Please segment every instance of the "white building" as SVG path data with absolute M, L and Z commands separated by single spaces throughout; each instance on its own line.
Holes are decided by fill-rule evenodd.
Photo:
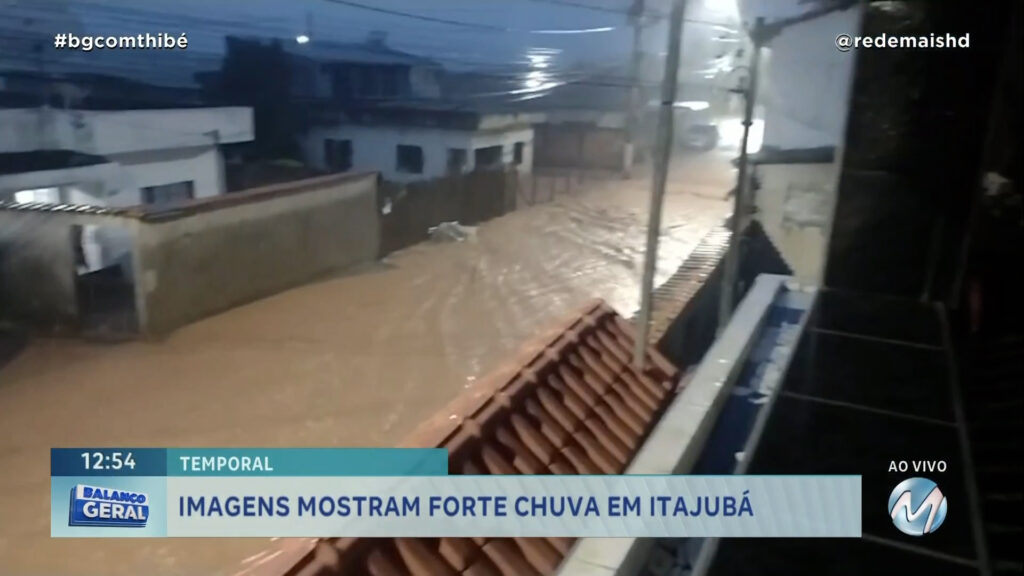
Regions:
M 755 198 L 759 221 L 801 282 L 820 284 L 823 278 L 825 258 L 837 193 L 845 129 L 849 108 L 856 53 L 838 51 L 834 46 L 835 38 L 843 34 L 854 36 L 860 34 L 862 13 L 859 5 L 818 12 L 797 0 L 751 3 L 747 21 L 763 15 L 767 23 L 788 22 L 763 50 L 757 103 L 763 112 L 763 133 L 761 151 L 752 158 L 760 185 Z M 825 46 L 820 50 L 808 47 Z
M 416 109 L 380 108 L 338 116 L 334 121 L 326 120 L 309 130 L 301 142 L 307 164 L 324 170 L 341 171 L 377 171 L 387 180 L 405 183 L 505 165 L 514 165 L 523 173 L 530 173 L 533 163 L 534 133 L 532 124 L 539 119 L 536 115 L 510 114 L 485 114 L 476 112 L 421 108 Z
M 88 111 L 41 109 L 0 110 L 0 154 L 39 155 L 44 152 L 62 151 L 92 158 L 88 167 L 62 166 L 58 160 L 37 170 L 0 173 L 0 200 L 20 198 L 26 201 L 54 201 L 102 206 L 128 206 L 213 196 L 225 193 L 223 157 L 218 145 L 253 140 L 252 110 L 248 108 L 205 108 L 201 109 L 119 111 Z
M 217 196 L 226 192 L 224 161 L 219 145 L 251 141 L 253 137 L 252 109 L 228 108 L 116 111 L 59 110 L 50 108 L 0 110 L 0 202 L 74 204 L 113 207 L 170 204 L 190 199 Z M 89 270 L 96 269 L 122 257 L 126 249 L 116 238 L 103 238 L 92 230 L 85 230 L 83 241 Z
M 856 54 L 834 49 L 835 37 L 844 34 L 856 35 L 860 28 L 860 10 L 856 7 L 842 11 L 837 11 L 786 28 L 764 49 L 759 104 L 763 107 L 765 123 L 763 145 L 783 149 L 814 148 L 840 145 L 843 137 Z M 827 49 L 813 50 L 809 46 L 825 46 Z

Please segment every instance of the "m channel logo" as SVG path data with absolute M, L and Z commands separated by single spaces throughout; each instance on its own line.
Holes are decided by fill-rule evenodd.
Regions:
M 920 536 L 936 531 L 944 522 L 947 511 L 947 500 L 935 482 L 925 478 L 914 477 L 900 482 L 891 492 L 888 503 L 889 513 L 896 528 L 907 535 Z
M 142 528 L 146 526 L 149 516 L 149 496 L 144 493 L 78 484 L 71 491 L 71 498 L 69 514 L 69 526 L 136 528 Z

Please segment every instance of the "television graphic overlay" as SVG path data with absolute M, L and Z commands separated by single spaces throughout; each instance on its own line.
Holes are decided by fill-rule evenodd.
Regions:
M 81 484 L 77 484 L 71 491 L 68 526 L 142 528 L 146 526 L 150 513 L 149 497 L 146 493 Z
M 947 512 L 947 499 L 934 481 L 928 479 L 914 477 L 900 482 L 891 492 L 888 503 L 889 513 L 896 528 L 906 534 L 919 537 L 937 530 L 944 522 Z

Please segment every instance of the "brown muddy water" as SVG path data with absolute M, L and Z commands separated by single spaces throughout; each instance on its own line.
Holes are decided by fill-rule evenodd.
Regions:
M 456 243 L 425 243 L 392 255 L 380 264 L 279 294 L 184 327 L 162 342 L 103 345 L 37 339 L 0 372 L 0 575 L 231 575 L 243 560 L 266 546 L 266 539 L 62 540 L 49 538 L 49 448 L 61 446 L 389 446 L 477 379 L 528 338 L 592 297 L 601 297 L 626 316 L 638 307 L 650 181 L 645 178 L 589 183 L 582 190 L 549 203 L 517 211 L 479 227 L 471 239 Z M 668 278 L 710 228 L 723 220 L 731 209 L 723 197 L 735 180 L 726 158 L 707 154 L 675 161 L 666 201 L 657 282 Z

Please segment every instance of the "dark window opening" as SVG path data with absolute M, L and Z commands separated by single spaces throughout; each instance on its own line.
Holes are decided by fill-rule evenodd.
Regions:
M 194 198 L 194 181 L 184 181 L 175 183 L 163 185 L 145 187 L 141 189 L 143 202 L 148 205 L 164 205 L 177 203 L 187 201 Z
M 324 163 L 328 169 L 336 171 L 349 171 L 352 167 L 352 144 L 350 140 L 344 140 L 324 139 Z
M 448 151 L 447 169 L 449 174 L 458 174 L 462 172 L 466 165 L 468 156 L 466 149 L 458 148 L 450 148 Z
M 422 148 L 418 146 L 406 145 L 398 145 L 396 151 L 396 168 L 398 172 L 405 173 L 419 174 L 423 172 L 424 160 Z
M 502 165 L 502 157 L 503 151 L 502 146 L 492 146 L 490 147 L 480 148 L 475 150 L 475 165 L 476 169 L 484 169 L 496 167 Z
M 399 69 L 393 68 L 389 68 L 381 71 L 382 79 L 381 86 L 382 90 L 381 97 L 397 97 L 399 94 L 399 79 L 400 73 Z
M 513 161 L 515 165 L 521 165 L 523 162 L 525 143 L 521 142 L 514 143 L 513 157 Z

